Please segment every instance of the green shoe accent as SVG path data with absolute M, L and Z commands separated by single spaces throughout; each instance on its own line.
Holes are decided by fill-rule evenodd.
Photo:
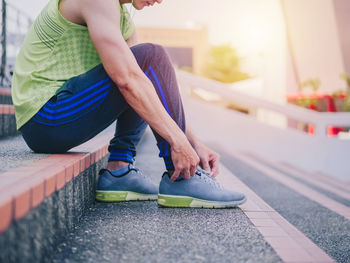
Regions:
M 242 204 L 246 201 L 246 199 L 238 201 L 221 202 L 205 200 L 190 197 L 186 196 L 164 195 L 159 194 L 158 197 L 158 203 L 160 206 L 171 207 L 204 208 L 232 208 Z
M 160 195 L 159 193 L 158 198 L 158 204 L 162 206 L 169 207 L 189 207 L 193 200 L 194 199 L 190 197 L 178 196 L 177 197 L 166 195 Z
M 129 191 L 105 191 L 97 190 L 96 193 L 96 200 L 103 202 L 112 202 L 133 201 L 140 201 L 155 200 L 157 199 L 157 195 L 143 194 L 138 193 Z

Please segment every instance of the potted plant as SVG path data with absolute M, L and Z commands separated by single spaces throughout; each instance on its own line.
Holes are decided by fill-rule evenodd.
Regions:
M 312 110 L 318 110 L 318 102 L 316 96 L 315 96 L 317 92 L 319 89 L 321 82 L 319 78 L 315 78 L 313 79 L 309 79 L 303 82 L 299 83 L 298 89 L 299 87 L 299 92 L 302 93 L 302 91 L 308 87 L 311 87 L 313 94 L 314 95 L 308 96 L 301 96 L 298 98 L 297 99 L 297 105 L 298 105 L 302 107 L 308 108 Z

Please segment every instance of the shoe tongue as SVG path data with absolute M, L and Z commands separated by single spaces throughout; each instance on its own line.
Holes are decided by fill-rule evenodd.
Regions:
M 114 176 L 119 176 L 128 172 L 132 166 L 131 164 L 130 164 L 126 166 L 116 170 L 110 171 Z
M 198 166 L 196 170 L 196 174 L 200 176 L 204 175 L 209 176 L 210 173 L 207 171 L 203 169 Z

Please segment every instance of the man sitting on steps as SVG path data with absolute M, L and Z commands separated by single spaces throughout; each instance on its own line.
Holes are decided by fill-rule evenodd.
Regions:
M 117 120 L 115 136 L 110 142 L 109 149 L 110 154 L 107 169 L 101 170 L 97 186 L 96 199 L 101 201 L 158 200 L 159 205 L 171 207 L 234 207 L 244 202 L 246 197 L 242 194 L 222 188 L 214 178 L 218 173 L 219 155 L 199 141 L 186 123 L 184 112 L 173 67 L 163 47 L 153 44 L 145 44 L 135 45 L 135 34 L 134 25 L 124 4 L 131 3 L 135 9 L 140 10 L 155 3 L 161 4 L 162 0 L 50 0 L 33 24 L 18 55 L 14 74 L 12 90 L 18 128 L 29 147 L 35 152 L 48 153 L 62 153 L 89 140 Z M 146 128 L 147 122 L 151 127 L 166 168 L 158 188 L 133 165 L 137 145 Z

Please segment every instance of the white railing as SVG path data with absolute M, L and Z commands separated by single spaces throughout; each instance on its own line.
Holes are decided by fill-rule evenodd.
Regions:
M 228 84 L 221 83 L 217 81 L 201 77 L 179 70 L 177 70 L 177 76 L 180 83 L 183 87 L 200 88 L 213 93 L 217 94 L 230 101 L 251 108 L 262 108 L 274 111 L 298 121 L 314 125 L 314 132 L 315 136 L 326 137 L 326 131 L 328 126 L 345 127 L 350 127 L 350 113 L 341 112 L 333 113 L 312 111 L 290 104 L 282 105 L 261 99 L 232 90 Z

